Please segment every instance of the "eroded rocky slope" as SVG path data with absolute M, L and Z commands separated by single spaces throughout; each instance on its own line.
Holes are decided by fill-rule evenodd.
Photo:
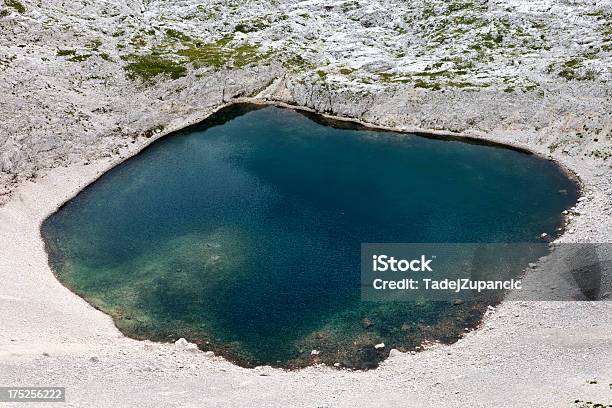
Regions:
M 54 166 L 120 156 L 124 148 L 201 119 L 213 108 L 239 97 L 254 97 L 307 106 L 319 111 L 398 128 L 441 130 L 484 136 L 521 145 L 534 146 L 557 157 L 579 157 L 608 172 L 612 161 L 612 90 L 610 86 L 612 59 L 612 1 L 541 0 L 537 1 L 400 1 L 396 0 L 300 1 L 129 1 L 125 2 L 4 0 L 0 13 L 0 203 L 7 200 L 14 186 L 25 178 L 35 178 Z

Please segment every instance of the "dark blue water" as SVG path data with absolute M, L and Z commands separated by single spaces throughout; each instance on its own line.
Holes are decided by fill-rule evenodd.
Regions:
M 374 351 L 372 345 L 383 340 L 389 348 L 411 349 L 425 338 L 454 341 L 465 326 L 479 320 L 484 305 L 468 304 L 457 308 L 441 302 L 388 304 L 361 303 L 359 288 L 360 243 L 365 242 L 535 242 L 543 231 L 553 236 L 561 223 L 560 212 L 575 203 L 578 188 L 553 163 L 516 151 L 495 147 L 355 128 L 349 125 L 325 126 L 300 113 L 272 107 L 236 106 L 223 111 L 199 125 L 161 139 L 135 157 L 114 168 L 51 216 L 43 225 L 43 233 L 55 272 L 63 283 L 112 316 L 120 329 L 133 337 L 169 340 L 184 337 L 246 366 L 265 364 L 289 367 L 304 366 L 314 361 L 339 362 L 348 367 L 370 367 L 384 357 L 385 351 Z M 311 349 L 322 350 L 319 356 L 311 357 Z

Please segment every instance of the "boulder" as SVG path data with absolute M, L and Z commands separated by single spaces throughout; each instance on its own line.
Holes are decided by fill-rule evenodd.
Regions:
M 193 352 L 197 352 L 198 348 L 197 344 L 188 342 L 185 338 L 180 338 L 175 342 L 175 346 L 178 348 L 188 351 Z
M 175 340 L 175 345 L 179 347 L 186 347 L 189 343 L 185 338 L 181 338 L 176 341 Z
M 365 329 L 367 329 L 373 326 L 374 324 L 375 323 L 371 320 L 367 318 L 364 318 L 361 322 L 362 327 Z

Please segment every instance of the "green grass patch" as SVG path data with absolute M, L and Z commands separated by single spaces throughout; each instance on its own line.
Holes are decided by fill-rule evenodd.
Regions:
M 302 56 L 295 54 L 288 58 L 283 61 L 285 68 L 293 72 L 301 72 L 309 70 L 314 68 L 314 64 L 304 59 Z
M 97 51 L 102 44 L 102 40 L 100 39 L 95 39 L 86 44 L 86 48 L 92 51 Z
M 461 11 L 479 11 L 483 12 L 487 10 L 487 6 L 481 2 L 475 1 L 469 1 L 461 0 L 457 1 L 449 1 L 445 13 L 447 15 Z
M 569 81 L 577 78 L 575 70 L 569 69 L 563 69 L 557 74 L 561 77 Z
M 461 89 L 468 88 L 484 88 L 489 86 L 491 84 L 478 84 L 465 81 L 457 81 L 449 80 L 442 82 L 427 80 L 428 81 L 418 78 L 413 85 L 417 88 L 421 88 L 428 89 L 436 91 L 446 88 L 457 88 Z
M 434 17 L 436 14 L 434 6 L 432 3 L 426 3 L 423 8 L 422 13 L 423 17 L 425 18 Z
M 565 66 L 563 67 L 571 68 L 575 68 L 579 66 L 581 62 L 580 60 L 576 59 L 572 59 L 562 64 Z
M 495 35 L 489 32 L 484 34 L 481 37 L 484 46 L 491 49 L 498 47 L 503 41 L 503 36 L 500 34 L 495 34 Z
M 450 81 L 444 84 L 446 87 L 453 88 L 485 88 L 489 86 L 489 84 L 479 84 L 463 81 Z
M 417 79 L 414 84 L 415 88 L 421 88 L 435 90 L 439 90 L 443 87 L 438 83 L 433 82 L 425 81 L 421 79 Z
M 185 76 L 187 71 L 184 66 L 170 59 L 168 59 L 158 55 L 151 54 L 149 55 L 132 55 L 125 58 L 131 61 L 124 68 L 128 77 L 133 80 L 139 79 L 145 82 L 150 82 L 156 77 L 161 75 L 166 76 L 174 80 Z
M 16 11 L 21 14 L 25 14 L 26 10 L 25 6 L 17 0 L 5 0 L 4 3 L 6 7 L 10 7 L 14 9 Z
M 561 77 L 569 81 L 572 80 L 594 80 L 596 76 L 592 70 L 585 70 L 582 65 L 583 59 L 574 58 L 567 61 L 562 65 L 561 70 L 558 74 Z
M 206 44 L 193 44 L 189 47 L 177 51 L 178 55 L 186 58 L 197 68 L 205 66 L 213 67 L 217 69 L 222 67 L 229 63 L 232 55 L 232 49 L 226 45 L 232 40 L 232 36 L 225 36 L 219 40 Z
M 378 74 L 380 79 L 382 82 L 393 83 L 408 83 L 412 81 L 404 75 L 400 75 L 393 73 L 383 72 Z
M 261 18 L 256 18 L 249 21 L 245 21 L 240 23 L 235 26 L 235 32 L 248 33 L 259 31 L 269 27 L 269 23 Z
M 435 72 L 425 71 L 414 73 L 413 76 L 422 77 L 436 78 L 437 77 L 447 77 L 451 76 L 449 72 L 450 71 L 445 70 L 443 71 L 439 71 Z
M 137 49 L 145 47 L 147 44 L 147 40 L 145 36 L 141 31 L 134 36 L 130 39 L 130 44 L 133 48 Z
M 69 56 L 76 55 L 76 50 L 66 49 L 58 49 L 57 52 L 57 56 Z
M 182 42 L 183 43 L 189 43 L 193 42 L 192 38 L 185 34 L 177 30 L 171 29 L 166 29 L 165 32 L 166 36 L 170 38 L 176 39 Z
M 244 44 L 235 48 L 233 54 L 233 63 L 234 67 L 241 68 L 259 62 L 266 60 L 271 56 L 271 52 L 265 53 L 259 53 L 259 44 Z
M 260 45 L 246 43 L 232 48 L 229 44 L 232 40 L 234 36 L 226 36 L 212 43 L 202 44 L 197 42 L 189 44 L 189 47 L 176 51 L 179 56 L 187 58 L 196 68 L 205 67 L 211 67 L 217 69 L 230 65 L 236 68 L 240 68 L 269 59 L 270 53 L 262 53 L 259 51 Z

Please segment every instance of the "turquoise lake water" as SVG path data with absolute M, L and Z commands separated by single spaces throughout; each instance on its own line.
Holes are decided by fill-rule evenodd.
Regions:
M 117 326 L 131 337 L 170 341 L 184 337 L 243 366 L 264 365 L 299 367 L 320 361 L 355 368 L 374 368 L 392 347 L 410 351 L 424 339 L 453 342 L 466 326 L 476 325 L 487 305 L 468 302 L 458 307 L 446 302 L 369 303 L 360 301 L 360 244 L 366 242 L 538 242 L 541 232 L 555 235 L 562 222 L 561 212 L 575 203 L 578 188 L 554 163 L 504 148 L 363 129 L 347 124 L 325 125 L 301 113 L 285 109 L 242 105 L 227 108 L 200 124 L 160 139 L 135 157 L 111 170 L 45 221 L 42 231 L 54 270 L 64 284 L 115 319 Z M 383 351 L 371 347 L 380 342 L 387 344 Z

